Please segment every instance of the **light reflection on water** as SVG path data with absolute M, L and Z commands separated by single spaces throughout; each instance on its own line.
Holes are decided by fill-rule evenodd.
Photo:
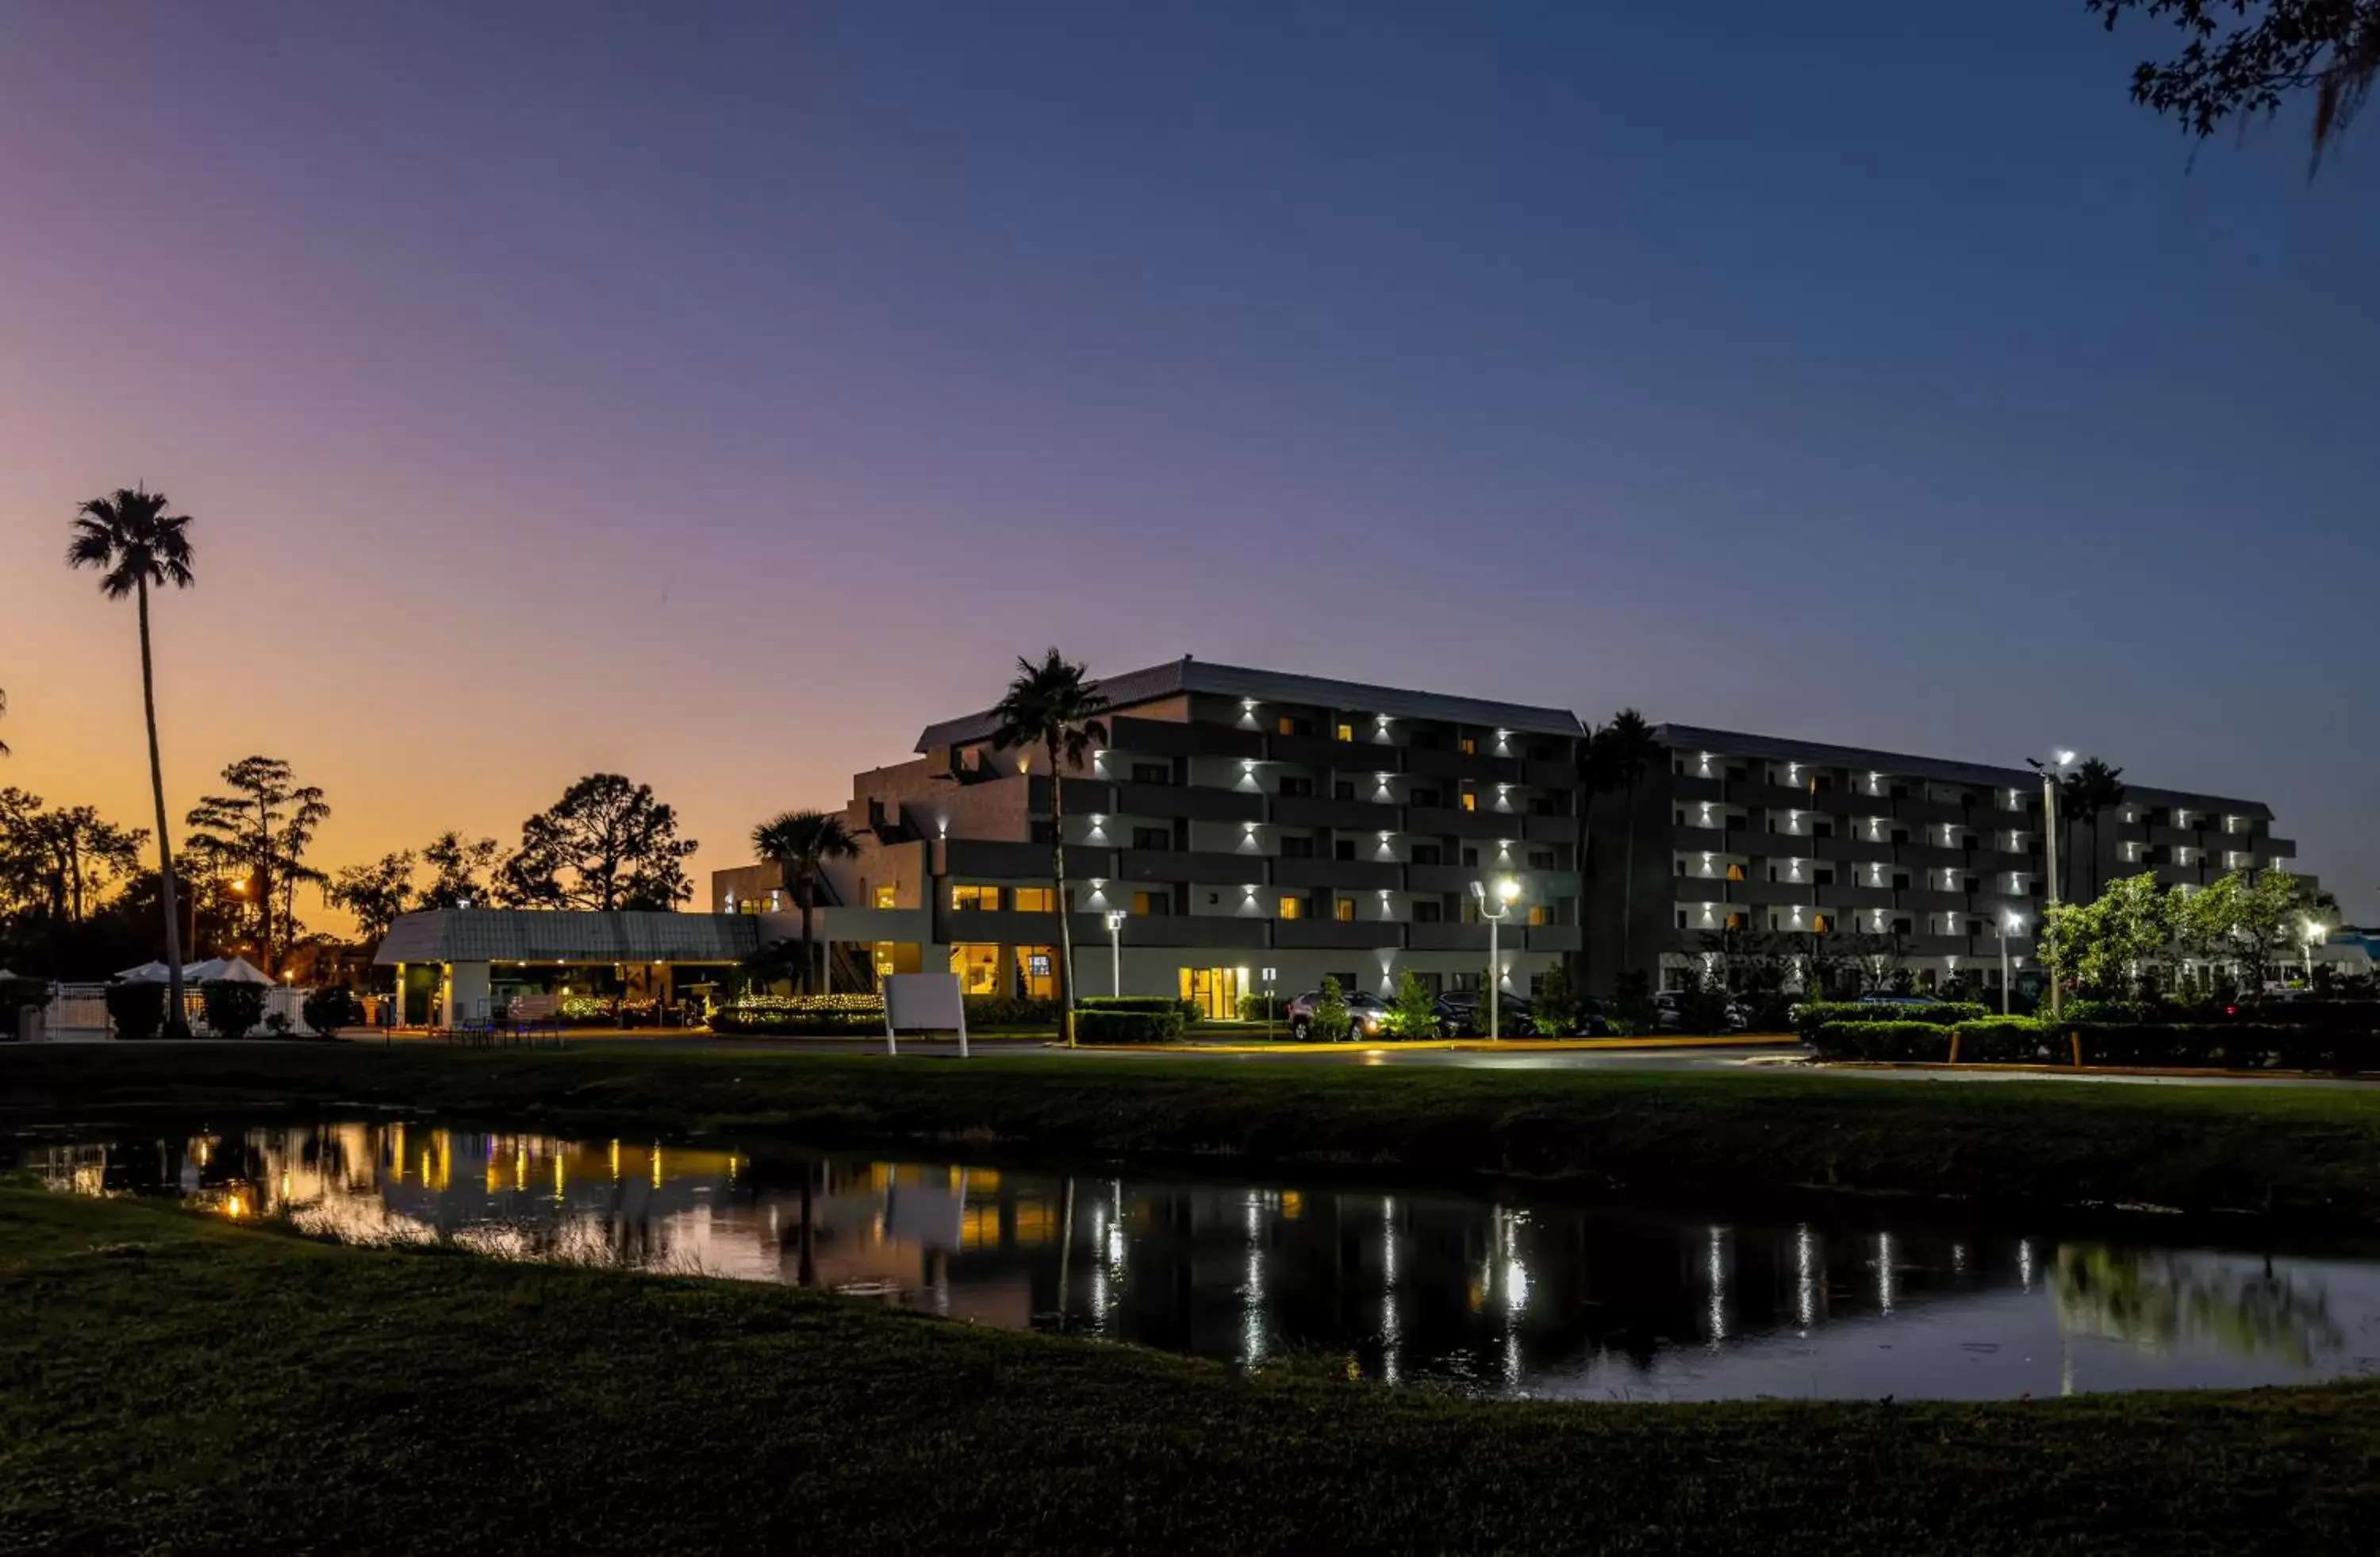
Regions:
M 2111 1389 L 2292 1382 L 2380 1371 L 2380 1264 L 2013 1235 L 1900 1214 L 1889 1229 L 1483 1201 L 1469 1197 L 1050 1174 L 833 1153 L 753 1158 L 717 1150 L 391 1124 L 342 1123 L 105 1141 L 24 1141 L 0 1150 L 63 1191 L 175 1195 L 234 1219 L 279 1218 L 310 1234 L 373 1245 L 445 1243 L 500 1258 L 570 1261 L 819 1287 L 973 1321 L 1126 1340 L 1256 1368 L 1280 1364 L 1496 1393 L 1659 1400 L 1756 1396 L 1983 1398 Z

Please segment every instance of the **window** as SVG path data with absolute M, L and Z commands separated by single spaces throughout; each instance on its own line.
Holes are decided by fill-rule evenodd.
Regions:
M 1279 779 L 1277 794 L 1286 797 L 1310 797 L 1314 794 L 1313 780 L 1307 776 L 1284 774 Z
M 1277 733 L 1282 736 L 1311 736 L 1313 732 L 1312 722 L 1307 719 L 1284 715 L 1278 717 L 1276 724 Z
M 1892 921 L 1892 933 L 1899 935 L 1905 935 L 1912 932 L 1913 920 L 1907 917 L 1896 917 Z
M 897 906 L 897 891 L 893 885 L 879 885 L 874 891 L 874 906 L 880 909 L 890 909 Z
M 1283 895 L 1279 901 L 1279 918 L 1285 920 L 1298 920 L 1305 917 L 1305 901 L 1297 895 Z
M 1340 800 L 1354 800 L 1356 797 L 1354 783 L 1350 780 L 1339 780 L 1334 783 L 1333 791 L 1333 798 Z
M 1816 913 L 1812 918 L 1812 929 L 1815 933 L 1824 934 L 1829 932 L 1831 926 L 1830 917 L 1823 913 Z
M 1466 736 L 1462 737 L 1459 742 L 1459 748 L 1462 754 L 1468 756 L 1475 756 L 1477 752 L 1476 737 Z
M 1464 846 L 1462 851 L 1461 863 L 1465 867 L 1477 867 L 1480 862 L 1479 849 L 1475 846 Z
M 1729 864 L 1726 869 L 1725 879 L 1730 882 L 1742 882 L 1746 880 L 1745 868 L 1741 862 Z
M 1018 994 L 1028 997 L 1048 999 L 1055 996 L 1054 948 L 1045 945 L 1018 945 L 1015 949 Z
M 950 956 L 950 971 L 958 976 L 963 992 L 971 995 L 988 995 L 1000 993 L 1001 965 L 999 945 L 985 943 L 959 943 L 953 945 Z
M 1555 923 L 1550 906 L 1544 905 L 1532 905 L 1527 911 L 1527 925 L 1534 927 L 1542 927 Z
M 1911 875 L 1905 871 L 1894 871 L 1892 879 L 1893 889 L 1897 891 L 1910 889 L 1912 882 Z
M 1140 784 L 1160 785 L 1170 785 L 1172 781 L 1172 772 L 1169 765 L 1161 763 L 1146 763 L 1135 762 L 1132 767 L 1132 781 Z
M 1415 807 L 1437 808 L 1442 804 L 1441 793 L 1434 788 L 1415 788 L 1409 792 L 1409 804 Z
M 1731 912 L 1726 916 L 1725 928 L 1731 931 L 1742 931 L 1747 928 L 1746 915 L 1742 912 Z
M 1688 915 L 1686 909 L 1681 908 L 1676 911 L 1676 928 L 1682 930 L 1688 929 Z
M 1044 913 L 1055 911 L 1055 888 L 1046 887 L 1019 887 L 1012 890 L 1011 906 L 1014 911 Z
M 1340 722 L 1335 726 L 1335 738 L 1342 742 L 1351 742 L 1354 740 L 1354 727 L 1351 723 Z
M 1532 849 L 1527 853 L 1527 863 L 1529 870 L 1550 870 L 1558 868 L 1555 851 L 1548 849 Z
M 1442 863 L 1442 845 L 1436 844 L 1414 844 L 1411 849 L 1411 863 L 1418 865 L 1437 865 Z
M 1460 793 L 1460 809 L 1465 812 L 1475 812 L 1477 809 L 1477 793 L 1466 785 Z
M 1280 838 L 1280 856 L 1286 858 L 1310 858 L 1314 857 L 1315 840 L 1309 835 L 1284 835 Z
M 1351 972 L 1335 972 L 1326 975 L 1327 978 L 1337 982 L 1343 994 L 1351 994 L 1361 990 L 1363 986 L 1358 976 Z
M 1477 992 L 1481 986 L 1482 974 L 1475 970 L 1456 972 L 1451 975 L 1453 991 L 1460 992 Z
M 1172 834 L 1170 829 L 1160 827 L 1134 827 L 1132 836 L 1132 846 L 1136 849 L 1162 851 L 1171 849 L 1172 845 Z
M 955 911 L 997 911 L 1001 906 L 1001 889 L 993 886 L 954 884 L 952 888 L 952 908 Z
M 1818 821 L 1813 824 L 1813 836 L 1829 839 L 1835 835 L 1832 821 Z
M 1412 905 L 1413 922 L 1432 924 L 1443 922 L 1443 906 L 1440 900 L 1434 898 L 1416 898 Z
M 1353 839 L 1342 838 L 1335 841 L 1333 858 L 1338 860 L 1354 861 L 1356 858 L 1355 844 Z
M 1171 895 L 1165 891 L 1137 891 L 1133 894 L 1131 912 L 1135 915 L 1162 917 L 1171 914 Z
M 1333 917 L 1339 923 L 1353 923 L 1356 917 L 1356 902 L 1353 897 L 1340 896 L 1333 900 Z

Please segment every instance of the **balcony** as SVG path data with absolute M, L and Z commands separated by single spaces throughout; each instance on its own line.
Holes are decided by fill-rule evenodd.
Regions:
M 940 857 L 935 872 L 966 879 L 1049 881 L 1051 871 L 1051 848 L 1045 843 L 952 838 L 937 841 Z M 1072 844 L 1065 849 L 1070 881 L 1110 876 L 1114 872 L 1114 850 L 1086 844 Z
M 2271 836 L 2252 840 L 2249 844 L 2230 845 L 2236 847 L 2246 847 L 2255 857 L 2263 859 L 2278 858 L 2294 858 L 2298 853 L 2298 845 L 2295 840 Z
M 1781 812 L 1790 810 L 1809 811 L 1815 809 L 1810 792 L 1801 786 L 1774 784 L 1755 779 L 1751 779 L 1730 785 L 1728 797 L 1731 802 L 1744 807 L 1770 809 Z
M 1523 818 L 1512 812 L 1465 811 L 1457 809 L 1413 807 L 1407 809 L 1407 830 L 1417 833 L 1482 839 L 1511 839 L 1523 837 Z
M 1401 921 L 1374 918 L 1344 922 L 1333 919 L 1281 919 L 1273 921 L 1274 945 L 1281 949 L 1352 950 L 1402 948 L 1407 926 Z
M 1375 832 L 1394 832 L 1404 828 L 1403 809 L 1392 804 L 1362 800 L 1344 800 L 1329 797 L 1275 795 L 1269 798 L 1270 820 L 1276 824 L 1295 827 L 1324 827 Z
M 1264 737 L 1268 755 L 1274 760 L 1297 764 L 1321 771 L 1394 772 L 1402 771 L 1402 748 L 1365 738 L 1344 742 L 1324 736 L 1272 735 Z M 1369 730 L 1358 724 L 1357 735 L 1368 736 Z
M 1892 851 L 1894 862 L 1905 869 L 1919 870 L 1968 869 L 1972 863 L 1967 851 L 1961 848 L 1918 842 L 1895 845 Z
M 1457 922 L 1416 923 L 1407 925 L 1409 948 L 1417 951 L 1460 951 L 1485 954 L 1488 945 L 1488 927 L 1483 923 L 1475 924 Z
M 1938 826 L 1943 823 L 1968 824 L 1975 819 L 1978 811 L 1953 802 L 1929 799 L 1915 796 L 1891 801 L 1889 815 L 1900 821 Z M 1997 814 L 1985 809 L 1985 815 Z
M 1194 882 L 1219 885 L 1264 884 L 1270 859 L 1262 854 L 1131 848 L 1118 851 L 1113 875 L 1121 881 L 1152 882 Z
M 1706 777 L 1695 774 L 1673 774 L 1670 783 L 1672 799 L 1688 802 L 1708 801 L 1715 804 L 1724 799 L 1722 781 L 1716 776 Z
M 1121 928 L 1121 943 L 1126 946 L 1259 949 L 1271 945 L 1269 931 L 1273 921 L 1257 915 L 1179 914 L 1127 916 Z M 1094 947 L 1103 949 L 1108 936 L 1104 922 L 1099 916 L 1076 914 L 1074 931 L 1078 970 L 1084 969 Z
M 1264 737 L 1259 731 L 1214 723 L 1161 721 L 1112 715 L 1107 720 L 1111 748 L 1122 752 L 1170 757 L 1215 756 L 1256 760 L 1264 756 Z
M 1548 953 L 1572 953 L 1581 950 L 1583 945 L 1583 929 L 1576 925 L 1525 926 L 1526 943 L 1528 951 Z
M 1676 824 L 1671 829 L 1671 844 L 1673 848 L 1691 853 L 1726 853 L 1730 849 L 1730 835 L 1718 826 L 1704 827 L 1689 824 Z
M 1514 759 L 1486 754 L 1465 754 L 1457 749 L 1435 749 L 1409 747 L 1402 749 L 1404 771 L 1414 776 L 1485 783 L 1513 783 L 1521 780 L 1522 764 Z
M 1818 888 L 1818 895 L 1823 906 L 1849 911 L 1860 910 L 1890 909 L 1895 906 L 1892 889 L 1881 887 L 1837 885 Z
M 1350 892 L 1402 889 L 1407 867 L 1394 861 L 1281 858 L 1273 860 L 1273 882 L 1277 886 L 1330 889 Z
M 1578 781 L 1572 763 L 1548 759 L 1531 759 L 1522 764 L 1522 782 L 1542 789 L 1566 791 L 1573 788 Z
M 1820 889 L 1812 882 L 1787 882 L 1749 881 L 1729 883 L 1728 901 L 1738 904 L 1767 905 L 1813 905 Z
M 1216 821 L 1262 821 L 1266 798 L 1261 792 L 1207 785 L 1180 785 L 1126 783 L 1117 785 L 1113 811 L 1126 816 Z
M 1100 780 L 1067 777 L 1062 794 L 1069 815 L 1102 814 L 1113 809 L 1113 786 Z M 1035 775 L 1028 780 L 1028 809 L 1035 817 L 1050 815 L 1049 782 L 1046 776 Z
M 1579 836 L 1579 820 L 1572 816 L 1528 814 L 1522 818 L 1524 829 L 1522 835 L 1530 843 L 1575 844 Z

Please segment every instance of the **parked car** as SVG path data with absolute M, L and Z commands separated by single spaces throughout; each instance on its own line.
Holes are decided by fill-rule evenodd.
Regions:
M 1925 994 L 1897 994 L 1876 992 L 1862 994 L 1858 1003 L 1864 1004 L 1918 1005 L 1930 1005 L 1941 1004 L 1935 996 Z
M 1361 990 L 1345 992 L 1342 997 L 1350 1016 L 1350 1040 L 1376 1037 L 1383 1034 L 1390 1007 L 1376 996 Z M 1305 1040 L 1312 1031 L 1314 1015 L 1322 1001 L 1320 991 L 1306 991 L 1292 999 L 1285 1008 L 1290 1036 L 1294 1040 Z
M 1664 1031 L 1678 1030 L 1683 1026 L 1683 1009 L 1679 995 L 1673 991 L 1663 991 L 1654 996 L 1656 1028 Z M 1725 1021 L 1729 1031 L 1744 1031 L 1750 1027 L 1752 1009 L 1744 1001 L 1731 997 L 1727 1001 Z
M 1487 1025 L 1478 991 L 1455 991 L 1439 997 L 1437 1003 L 1442 1037 L 1486 1036 Z M 1534 1036 L 1532 1001 L 1506 993 L 1500 1000 L 1499 1034 L 1502 1037 L 1524 1037 Z

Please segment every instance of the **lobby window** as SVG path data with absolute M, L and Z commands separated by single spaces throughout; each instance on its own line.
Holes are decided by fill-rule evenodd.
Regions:
M 1335 738 L 1342 742 L 1353 742 L 1355 738 L 1352 723 L 1341 722 L 1335 725 Z
M 1015 948 L 1018 994 L 1028 997 L 1046 999 L 1055 996 L 1054 948 L 1045 945 L 1020 945 Z
M 1284 895 L 1279 899 L 1279 918 L 1285 920 L 1297 920 L 1305 918 L 1304 898 L 1294 895 Z
M 1355 922 L 1356 917 L 1356 901 L 1351 897 L 1341 896 L 1334 899 L 1333 906 L 1333 917 L 1338 922 L 1346 923 Z
M 1172 912 L 1170 893 L 1160 891 L 1140 891 L 1133 893 L 1131 913 L 1140 916 L 1167 916 Z
M 952 908 L 955 911 L 998 911 L 1001 906 L 1001 888 L 994 886 L 954 884 L 952 888 Z
M 973 995 L 998 994 L 1001 968 L 999 945 L 984 943 L 958 943 L 952 948 L 949 970 L 959 977 L 963 992 Z
M 1011 906 L 1014 911 L 1041 913 L 1053 912 L 1055 908 L 1055 890 L 1050 887 L 1020 887 L 1013 889 Z

